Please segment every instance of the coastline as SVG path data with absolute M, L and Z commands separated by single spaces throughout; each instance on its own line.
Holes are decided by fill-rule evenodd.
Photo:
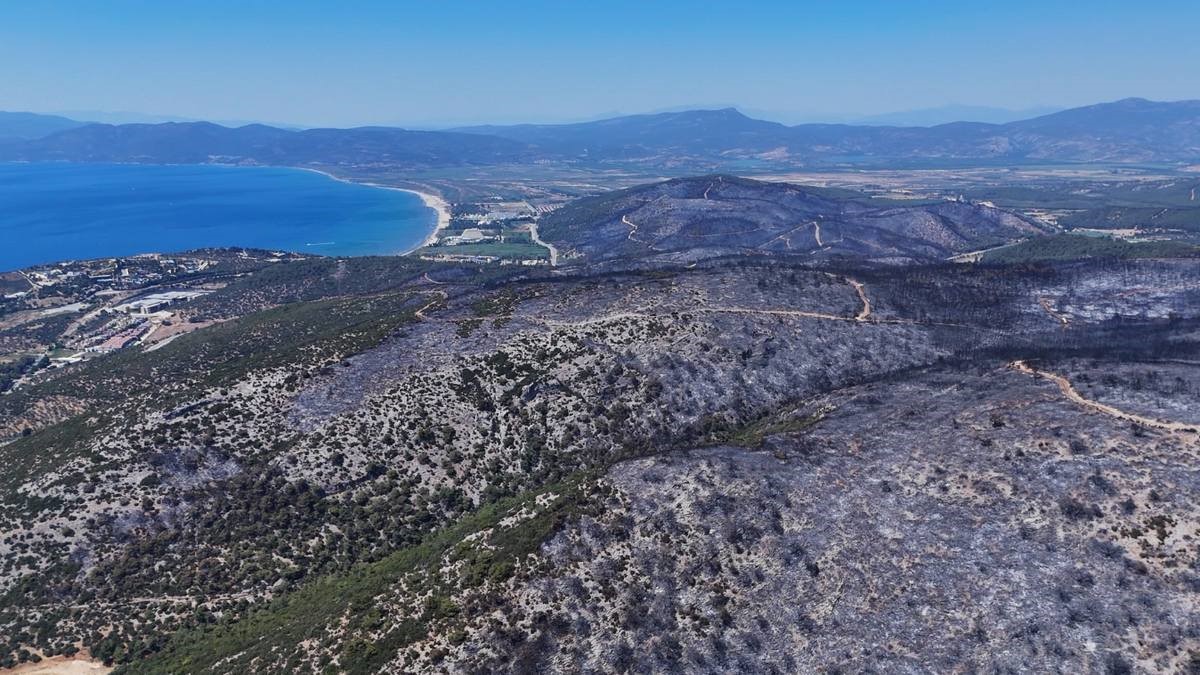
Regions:
M 231 169 L 261 169 L 268 168 L 305 171 L 319 174 L 324 177 L 340 183 L 407 192 L 417 196 L 424 206 L 433 210 L 436 218 L 434 226 L 422 240 L 408 247 L 369 253 L 359 253 L 354 255 L 388 255 L 405 256 L 434 243 L 448 227 L 451 219 L 451 210 L 450 203 L 436 193 L 384 184 L 346 179 L 317 168 L 285 165 L 247 165 L 216 162 L 208 163 L 162 163 L 124 162 L 80 162 L 62 161 L 40 162 L 16 161 L 3 161 L 0 165 L 67 164 L 95 164 L 119 166 L 215 167 Z M 310 254 L 305 249 L 294 247 L 282 247 L 284 249 L 303 254 Z
M 419 246 L 402 254 L 406 255 L 418 249 L 431 245 L 436 242 L 439 237 L 439 233 L 447 229 L 451 218 L 450 206 L 448 202 L 439 196 L 414 190 L 408 190 L 400 188 L 394 188 L 399 190 L 406 191 L 417 195 L 427 207 L 433 209 L 437 215 L 437 222 L 434 230 L 429 233 Z
M 438 195 L 408 188 L 404 188 L 376 183 L 355 181 L 339 177 L 326 171 L 309 167 L 284 167 L 313 172 L 339 182 L 405 192 L 416 195 L 426 207 L 435 211 L 436 217 L 435 227 L 418 245 L 408 250 L 397 253 L 396 255 L 408 255 L 419 249 L 430 245 L 436 242 L 440 233 L 448 228 L 451 217 L 450 205 L 447 201 Z

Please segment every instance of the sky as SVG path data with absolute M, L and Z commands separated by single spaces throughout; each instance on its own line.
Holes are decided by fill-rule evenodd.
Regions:
M 337 2 L 226 0 L 12 2 L 0 4 L 0 111 L 124 111 L 214 120 L 252 120 L 310 126 L 385 124 L 432 127 L 488 122 L 561 122 L 667 109 L 735 105 L 758 116 L 790 122 L 830 120 L 959 104 L 1015 109 L 1074 106 L 1135 96 L 1159 100 L 1200 98 L 1200 2 L 1008 1 L 767 2 L 642 1 L 464 2 L 458 0 Z

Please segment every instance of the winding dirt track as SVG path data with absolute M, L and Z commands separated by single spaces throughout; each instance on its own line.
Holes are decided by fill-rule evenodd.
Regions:
M 432 300 L 414 312 L 415 317 L 423 321 L 428 320 L 424 313 L 425 311 L 446 300 L 450 296 L 444 291 L 438 290 L 436 291 L 421 291 L 421 293 L 435 296 L 437 299 Z
M 871 317 L 872 307 L 865 290 L 865 285 L 853 279 L 845 279 L 855 290 L 862 304 L 860 311 L 854 317 L 801 310 L 753 308 L 749 307 L 703 307 L 687 310 L 696 313 L 720 313 L 803 318 L 847 322 L 864 322 L 898 324 L 911 324 L 922 323 L 915 320 L 903 319 L 877 319 Z M 525 317 L 547 327 L 580 327 L 614 320 L 629 319 L 654 319 L 665 315 L 629 311 L 603 315 L 583 320 L 567 322 Z
M 853 279 L 845 279 L 856 291 L 863 306 L 859 313 L 856 315 L 855 320 L 860 321 L 866 321 L 870 318 L 872 310 L 871 304 L 865 292 L 865 285 Z
M 1166 431 L 1188 433 L 1193 435 L 1198 433 L 1196 425 L 1186 424 L 1178 422 L 1159 420 L 1127 412 L 1100 402 L 1087 398 L 1080 394 L 1066 378 L 1060 375 L 1046 371 L 1035 369 L 1023 360 L 1016 360 L 1009 364 L 1013 369 L 1023 373 L 1047 379 L 1055 383 L 1064 396 L 1078 404 L 1115 418 Z
M 621 219 L 622 223 L 628 226 L 630 230 L 627 236 L 627 240 L 642 243 L 635 237 L 638 227 L 637 225 L 628 219 L 627 215 L 622 215 Z
M 80 654 L 71 657 L 63 656 L 44 657 L 38 663 L 25 663 L 17 666 L 13 669 L 4 669 L 2 672 L 14 675 L 104 675 L 114 670 L 100 662 L 92 660 Z
M 1042 309 L 1053 318 L 1060 322 L 1061 326 L 1065 328 L 1069 326 L 1070 320 L 1068 316 L 1055 310 L 1051 304 L 1048 298 L 1040 297 L 1038 301 Z

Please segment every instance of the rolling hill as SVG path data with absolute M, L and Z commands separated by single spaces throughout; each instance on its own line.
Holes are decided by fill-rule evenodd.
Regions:
M 942 259 L 957 253 L 984 248 L 1046 231 L 1046 227 L 1003 210 L 978 204 L 948 201 L 929 204 L 900 205 L 873 203 L 866 197 L 853 192 L 805 187 L 718 175 L 676 179 L 578 200 L 542 219 L 540 236 L 557 246 L 567 257 L 590 262 L 632 257 L 659 256 L 696 258 L 752 251 L 802 255 L 812 258 L 854 257 L 879 260 Z

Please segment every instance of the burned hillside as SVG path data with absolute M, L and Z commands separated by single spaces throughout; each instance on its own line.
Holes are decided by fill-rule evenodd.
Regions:
M 176 318 L 187 325 L 170 339 L 52 368 L 28 369 L 1 401 L 0 532 L 0 662 L 80 652 L 129 672 L 315 672 L 767 670 L 999 670 L 1064 663 L 1074 670 L 1186 668 L 1197 656 L 1195 512 L 1200 346 L 1200 269 L 1186 258 L 953 264 L 945 257 L 1043 232 L 1040 222 L 986 205 L 944 200 L 897 203 L 850 192 L 710 176 L 675 180 L 583 199 L 541 217 L 541 236 L 560 248 L 559 265 L 450 264 L 413 258 L 331 258 L 226 252 Z M 76 324 L 21 315 L 6 339 L 43 340 Z M 129 320 L 94 309 L 90 322 Z
M 671 180 L 581 199 L 549 215 L 540 228 L 543 236 L 562 251 L 567 261 L 586 262 L 647 257 L 663 260 L 683 260 L 754 251 L 806 256 L 811 260 L 847 258 L 894 262 L 940 260 L 950 256 L 1049 232 L 1048 226 L 988 205 L 955 201 L 940 201 L 910 204 L 881 202 L 855 192 L 758 181 L 719 175 Z

